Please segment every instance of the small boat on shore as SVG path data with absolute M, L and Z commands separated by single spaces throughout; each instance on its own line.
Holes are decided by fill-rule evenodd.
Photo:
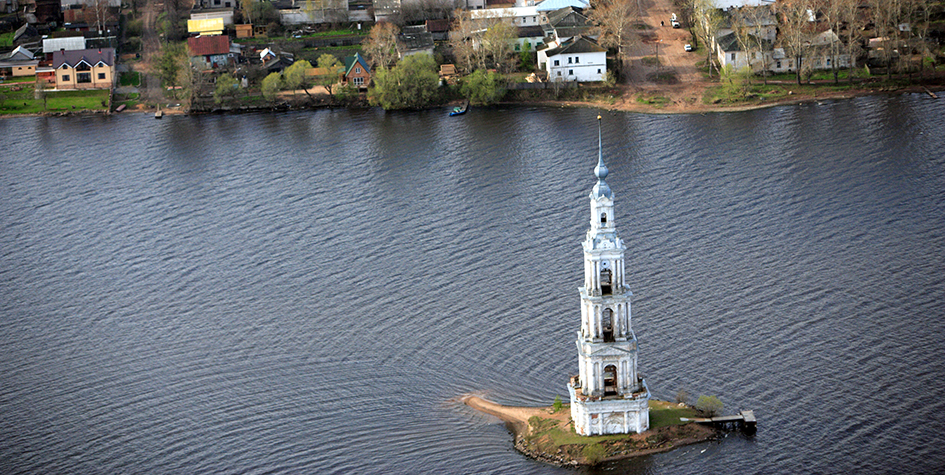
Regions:
M 464 114 L 467 112 L 469 106 L 469 102 L 468 100 L 463 102 L 464 103 L 460 106 L 454 107 L 452 111 L 449 114 L 449 116 L 456 116 Z

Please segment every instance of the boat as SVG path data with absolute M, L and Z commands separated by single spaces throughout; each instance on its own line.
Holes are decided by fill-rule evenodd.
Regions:
M 452 111 L 448 114 L 451 116 L 455 116 L 464 114 L 468 111 L 469 101 L 464 101 L 464 103 L 460 106 L 454 107 Z

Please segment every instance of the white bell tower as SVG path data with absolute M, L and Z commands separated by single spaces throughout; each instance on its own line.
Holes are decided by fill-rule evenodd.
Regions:
M 646 431 L 649 427 L 648 406 L 650 395 L 645 382 L 637 372 L 637 341 L 631 326 L 631 293 L 625 279 L 625 246 L 615 231 L 614 195 L 605 181 L 608 171 L 603 159 L 599 115 L 599 159 L 594 171 L 598 180 L 590 194 L 590 228 L 583 243 L 584 269 L 584 285 L 579 289 L 581 301 L 581 328 L 577 335 L 579 375 L 571 378 L 568 387 L 571 401 L 571 413 L 577 433 L 583 435 L 616 434 Z

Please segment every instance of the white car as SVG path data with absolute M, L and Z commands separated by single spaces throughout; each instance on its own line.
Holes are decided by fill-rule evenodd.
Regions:
M 681 26 L 678 20 L 672 18 L 671 23 L 672 28 L 680 28 Z
M 686 52 L 690 52 L 693 51 L 691 44 L 685 44 L 684 49 Z

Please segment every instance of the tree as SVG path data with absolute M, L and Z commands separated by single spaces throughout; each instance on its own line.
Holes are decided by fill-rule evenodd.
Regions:
M 105 24 L 108 14 L 108 0 L 83 0 L 86 21 L 87 24 L 100 34 L 105 31 Z
M 597 24 L 599 35 L 598 43 L 602 46 L 616 50 L 617 68 L 619 75 L 624 73 L 624 59 L 627 58 L 628 48 L 635 39 L 632 30 L 632 25 L 638 21 L 640 16 L 638 0 L 598 0 L 590 11 L 587 17 Z
M 690 24 L 695 36 L 701 41 L 705 48 L 706 52 L 706 64 L 711 78 L 714 65 L 712 58 L 714 43 L 714 39 L 722 23 L 723 19 L 721 13 L 714 5 L 713 0 L 690 0 L 691 19 Z
M 475 71 L 470 75 L 464 78 L 460 90 L 462 95 L 468 98 L 471 102 L 488 105 L 499 101 L 506 93 L 502 76 L 495 72 L 480 69 Z
M 840 18 L 846 27 L 842 30 L 844 35 L 845 40 L 843 46 L 845 54 L 850 58 L 849 67 L 849 82 L 853 82 L 855 64 L 855 60 L 860 50 L 859 43 L 862 37 L 863 20 L 859 13 L 860 0 L 830 0 L 840 6 Z M 838 31 L 838 35 L 842 32 Z
M 282 77 L 282 84 L 284 88 L 295 91 L 299 89 L 303 90 L 310 100 L 314 99 L 308 89 L 313 85 L 308 72 L 312 69 L 312 65 L 307 60 L 301 60 L 294 63 L 284 70 Z
M 449 43 L 460 69 L 467 73 L 472 72 L 475 66 L 479 64 L 479 53 L 477 48 L 478 38 L 481 34 L 477 30 L 475 21 L 471 17 L 470 10 L 459 9 L 454 12 L 454 18 L 452 26 L 449 33 Z
M 282 88 L 282 76 L 279 72 L 274 72 L 265 77 L 262 82 L 261 89 L 263 96 L 267 101 L 273 101 L 278 93 Z
M 875 34 L 880 38 L 884 39 L 882 43 L 882 58 L 885 64 L 887 73 L 887 79 L 891 79 L 891 74 L 894 56 L 894 52 L 899 49 L 898 44 L 898 36 L 899 2 L 894 0 L 869 0 L 870 12 L 870 18 L 874 26 Z
M 789 58 L 793 59 L 795 64 L 797 83 L 801 85 L 801 78 L 804 72 L 810 68 L 804 61 L 811 44 L 810 21 L 812 6 L 809 0 L 782 0 L 777 3 L 776 7 L 781 18 L 779 40 Z
M 175 87 L 180 86 L 179 79 L 180 71 L 186 60 L 188 55 L 186 43 L 167 43 L 162 48 L 158 63 L 162 84 L 166 87 Z
M 374 81 L 374 86 L 368 94 L 372 105 L 379 105 L 386 110 L 395 109 L 419 109 L 432 103 L 436 98 L 439 79 L 436 70 L 436 64 L 431 55 L 427 54 L 416 54 L 405 57 L 392 69 L 377 69 Z
M 768 65 L 765 59 L 765 47 L 767 42 L 764 33 L 771 16 L 770 6 L 744 6 L 737 9 L 733 9 L 730 16 L 732 27 L 740 47 L 748 55 L 748 66 L 754 71 L 760 69 L 764 79 L 765 84 L 767 84 L 767 77 Z
M 398 27 L 391 23 L 380 23 L 374 25 L 362 45 L 365 52 L 371 59 L 374 65 L 380 69 L 388 69 L 399 56 L 402 49 L 398 36 L 400 31 Z
M 496 19 L 482 35 L 481 46 L 484 53 L 491 59 L 495 69 L 500 71 L 509 72 L 514 66 L 513 54 L 514 56 L 513 43 L 517 38 L 517 32 L 516 27 L 509 22 L 503 19 Z
M 217 79 L 214 91 L 214 102 L 219 104 L 228 98 L 232 98 L 237 92 L 239 85 L 237 80 L 231 74 L 222 74 Z
M 731 101 L 733 101 L 745 98 L 751 90 L 751 85 L 750 81 L 751 71 L 750 67 L 746 66 L 736 70 L 732 64 L 727 64 L 720 70 L 720 82 L 723 94 Z
M 325 88 L 329 95 L 329 100 L 331 104 L 334 100 L 333 91 L 334 86 L 339 82 L 339 78 L 344 70 L 343 66 L 336 56 L 329 53 L 320 55 L 317 61 L 318 68 L 328 72 L 315 78 L 315 83 Z
M 43 104 L 43 109 L 46 110 L 47 108 L 47 94 L 46 89 L 48 85 L 47 81 L 44 79 L 39 79 L 35 82 L 34 97 L 37 100 L 42 100 Z
M 715 396 L 703 396 L 705 395 L 699 397 L 694 408 L 710 417 L 720 414 L 723 408 L 722 402 Z

